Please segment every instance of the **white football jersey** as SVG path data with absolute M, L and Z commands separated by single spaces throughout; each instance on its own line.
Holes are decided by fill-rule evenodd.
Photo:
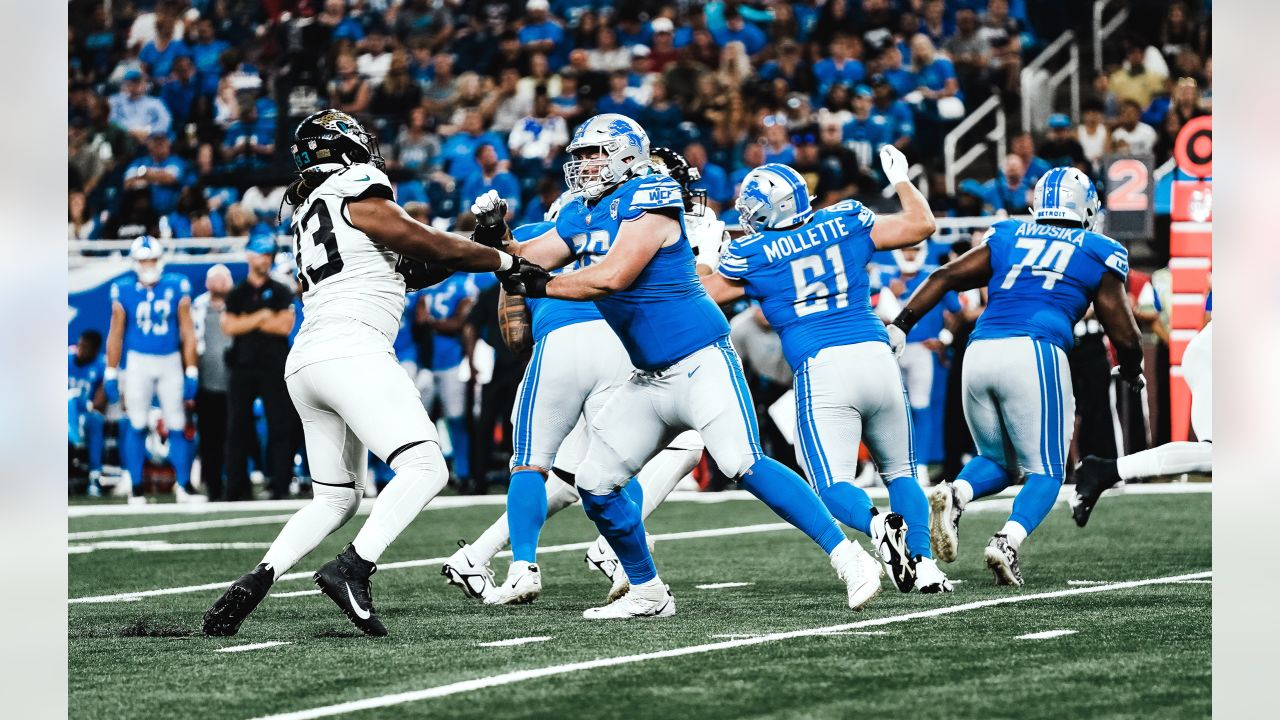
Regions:
M 405 282 L 395 270 L 400 255 L 380 245 L 352 225 L 346 206 L 352 200 L 374 197 L 393 199 L 392 187 L 384 172 L 369 164 L 355 164 L 327 178 L 294 212 L 291 223 L 305 317 L 287 361 L 286 376 L 312 362 L 373 352 L 390 352 L 405 306 Z M 357 341 L 349 331 L 351 320 L 374 328 L 378 333 L 356 333 Z

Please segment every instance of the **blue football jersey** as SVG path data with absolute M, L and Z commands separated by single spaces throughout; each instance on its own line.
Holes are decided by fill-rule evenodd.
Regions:
M 95 359 L 84 365 L 77 364 L 76 349 L 73 345 L 68 351 L 68 389 L 77 392 L 79 398 L 85 401 L 91 401 L 104 380 L 105 364 L 104 358 L 101 353 Z
M 958 313 L 962 309 L 958 294 L 953 291 L 948 291 L 937 305 L 920 318 L 907 336 L 907 342 L 916 343 L 931 339 L 936 339 L 945 325 L 945 312 Z M 937 267 L 924 266 L 912 277 L 903 281 L 905 289 L 898 297 L 904 306 L 914 292 Z M 882 276 L 882 282 L 888 284 L 894 277 L 901 277 L 901 273 L 895 268 Z
M 538 342 L 552 331 L 569 325 L 601 319 L 601 315 L 594 303 L 563 300 L 547 298 L 526 298 L 526 305 L 532 319 L 532 332 L 534 343 Z M 516 228 L 513 232 L 514 239 L 523 243 L 544 234 L 555 227 L 554 222 L 536 222 Z M 552 274 L 556 274 L 582 268 L 580 261 L 576 261 Z
M 421 295 L 431 317 L 437 320 L 443 320 L 452 316 L 462 301 L 469 298 L 474 299 L 476 292 L 474 284 L 466 272 L 458 272 L 438 284 L 421 291 Z M 457 367 L 463 359 L 463 349 L 460 335 L 449 335 L 436 333 L 433 342 L 433 356 L 431 360 L 431 370 L 444 370 Z
M 971 335 L 971 340 L 1025 337 L 1046 341 L 1068 352 L 1074 343 L 1073 326 L 1083 317 L 1105 272 L 1113 272 L 1124 282 L 1128 271 L 1128 250 L 1110 238 L 1095 232 L 1005 219 L 992 226 L 984 240 L 990 250 L 992 276 L 988 286 L 988 304 Z
M 763 313 L 780 336 L 784 354 L 794 370 L 798 370 L 805 360 L 826 347 L 873 341 L 888 342 L 886 330 L 871 307 L 867 266 L 875 249 L 870 233 L 876 218 L 871 210 L 851 199 L 818 211 L 802 226 L 788 230 L 768 230 L 734 239 L 723 252 L 718 271 L 727 278 L 744 282 L 747 296 L 760 300 Z
M 180 300 L 191 297 L 190 281 L 184 276 L 176 273 L 164 273 L 154 286 L 146 286 L 131 276 L 115 281 L 111 288 L 111 300 L 121 304 L 126 314 L 126 327 L 124 341 L 124 350 L 156 355 L 165 355 L 179 351 L 181 346 L 177 315 Z
M 687 356 L 728 336 L 728 322 L 697 279 L 693 252 L 685 234 L 682 189 L 676 181 L 667 176 L 655 173 L 626 181 L 594 203 L 588 205 L 582 197 L 563 207 L 557 221 L 557 231 L 585 267 L 608 253 L 623 222 L 636 219 L 651 210 L 668 210 L 678 213 L 682 235 L 679 241 L 658 251 L 629 287 L 596 300 L 595 305 L 625 346 L 634 367 L 644 370 L 655 370 L 667 367 Z
M 398 360 L 404 362 L 418 363 L 418 357 L 417 346 L 412 335 L 412 325 L 421 291 L 408 291 L 406 295 L 406 302 L 405 309 L 402 314 L 399 329 L 393 343 L 393 349 Z

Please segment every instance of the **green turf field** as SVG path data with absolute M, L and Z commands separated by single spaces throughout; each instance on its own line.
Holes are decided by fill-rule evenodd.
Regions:
M 655 561 L 677 598 L 678 614 L 670 619 L 606 623 L 581 620 L 581 610 L 603 600 L 608 583 L 584 565 L 582 549 L 543 553 L 544 596 L 534 606 L 488 608 L 466 599 L 439 576 L 439 562 L 398 568 L 396 562 L 447 557 L 460 537 L 470 539 L 501 512 L 495 506 L 426 511 L 387 553 L 373 582 L 376 605 L 391 634 L 385 638 L 359 637 L 334 605 L 318 594 L 267 598 L 234 639 L 195 636 L 200 617 L 220 588 L 113 600 L 122 593 L 228 582 L 257 563 L 281 522 L 78 540 L 73 533 L 282 514 L 286 511 L 71 518 L 73 552 L 69 557 L 70 716 L 74 718 L 255 718 L 416 691 L 427 697 L 365 709 L 337 707 L 341 717 L 526 718 L 556 717 L 683 718 L 938 718 L 1207 717 L 1210 713 L 1210 585 L 1206 579 L 1128 586 L 1116 584 L 1202 573 L 1211 569 L 1209 494 L 1129 495 L 1105 498 L 1086 530 L 1077 529 L 1061 503 L 1022 550 L 1025 589 L 995 588 L 980 551 L 1008 510 L 970 511 L 961 524 L 961 557 L 943 569 L 960 582 L 949 596 L 900 595 L 886 579 L 884 592 L 861 614 L 846 609 L 844 588 L 821 553 L 796 531 L 763 529 L 717 537 L 658 539 Z M 646 524 L 653 535 L 778 523 L 777 518 L 755 500 L 718 503 L 669 502 Z M 589 542 L 595 532 L 579 509 L 571 508 L 547 523 L 543 546 Z M 362 514 L 294 569 L 308 574 L 353 538 Z M 276 594 L 315 589 L 306 577 L 277 583 Z M 235 653 L 214 652 L 221 648 L 275 641 L 289 644 Z M 533 637 L 552 639 L 509 647 L 480 647 L 480 643 Z M 1048 639 L 1017 639 L 1053 629 L 1075 632 Z M 698 589 L 697 584 L 752 583 L 738 588 Z M 549 668 L 547 675 L 530 679 L 508 674 Z M 670 657 L 629 657 L 686 648 Z M 599 668 L 556 667 L 599 660 Z M 770 635 L 835 627 L 837 632 Z M 494 560 L 500 582 L 507 560 Z M 944 607 L 955 611 L 912 617 Z

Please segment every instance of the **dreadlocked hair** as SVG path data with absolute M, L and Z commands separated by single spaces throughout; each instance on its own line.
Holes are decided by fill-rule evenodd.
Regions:
M 300 205 L 333 173 L 307 172 L 301 174 L 286 187 L 276 218 L 277 225 L 283 220 L 283 208 L 285 204 L 296 207 Z

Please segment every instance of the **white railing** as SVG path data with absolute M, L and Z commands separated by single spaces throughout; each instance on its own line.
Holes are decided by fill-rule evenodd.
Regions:
M 944 155 L 946 188 L 949 195 L 955 195 L 957 190 L 956 181 L 959 174 L 986 152 L 988 143 L 992 144 L 995 150 L 997 167 L 1002 166 L 1005 158 L 1006 119 L 999 96 L 993 94 L 988 100 L 967 116 L 963 121 L 947 134 L 944 140 Z M 957 151 L 960 139 L 989 114 L 994 114 L 995 124 L 993 130 L 957 158 Z
M 1027 132 L 1042 127 L 1048 115 L 1053 112 L 1057 89 L 1064 81 L 1070 81 L 1071 118 L 1073 122 L 1078 122 L 1080 114 L 1079 48 L 1073 31 L 1067 30 L 1045 49 L 1029 64 L 1020 73 L 1022 113 L 1022 129 Z M 1050 62 L 1060 58 L 1065 50 L 1066 62 L 1051 76 L 1046 67 Z
M 185 259 L 202 263 L 237 262 L 245 260 L 244 250 L 248 240 L 248 236 L 232 236 L 234 237 L 165 239 L 160 242 L 170 251 L 167 260 L 171 262 L 180 262 Z M 134 239 L 103 239 L 99 240 L 68 240 L 68 268 L 80 267 L 94 261 L 106 258 L 118 258 L 128 253 Z M 289 244 L 288 236 L 278 236 L 277 248 L 287 248 Z
M 1108 6 L 1115 4 L 1115 0 L 1096 0 L 1093 5 L 1093 67 L 1096 72 L 1101 72 L 1104 66 L 1103 59 L 1103 50 L 1104 44 L 1127 20 L 1129 16 L 1129 11 L 1126 5 L 1122 2 L 1119 11 L 1108 20 L 1104 20 L 1104 13 Z

